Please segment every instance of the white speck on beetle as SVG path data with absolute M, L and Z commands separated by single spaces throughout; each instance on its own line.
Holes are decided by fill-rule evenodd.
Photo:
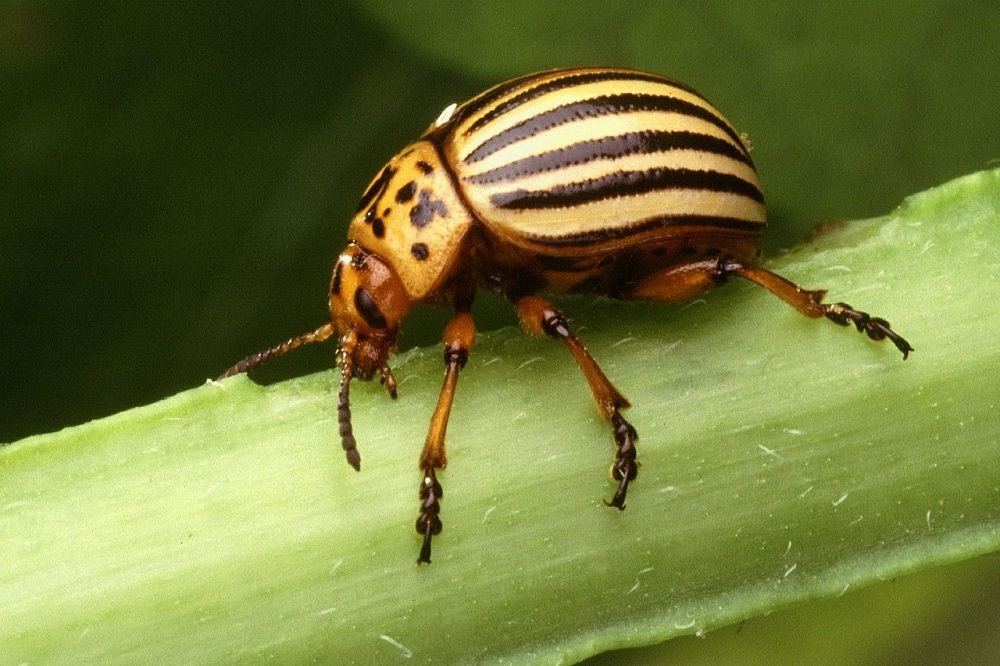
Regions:
M 401 655 L 405 658 L 409 658 L 413 656 L 413 652 L 403 644 L 387 635 L 382 634 L 378 637 L 401 651 Z
M 841 496 L 836 500 L 832 502 L 832 507 L 837 507 L 846 500 L 848 496 L 848 492 L 844 492 L 842 496 Z
M 445 107 L 434 122 L 435 127 L 440 127 L 449 121 L 457 107 L 457 103 L 452 103 L 446 107 Z

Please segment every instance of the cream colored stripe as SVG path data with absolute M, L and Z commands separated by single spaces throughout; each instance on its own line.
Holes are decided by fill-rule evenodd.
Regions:
M 477 198 L 469 198 L 488 226 L 496 228 L 505 235 L 519 235 L 527 237 L 555 237 L 579 233 L 592 233 L 604 229 L 630 226 L 642 220 L 657 216 L 674 215 L 695 215 L 727 217 L 762 223 L 766 220 L 766 212 L 763 204 L 739 195 L 720 192 L 687 189 L 683 190 L 666 190 L 635 196 L 612 198 L 569 208 L 534 210 L 514 210 L 498 209 Z
M 482 173 L 517 160 L 566 147 L 581 141 L 620 135 L 628 132 L 655 131 L 677 132 L 684 131 L 710 136 L 720 139 L 742 150 L 725 131 L 708 121 L 677 113 L 642 111 L 590 118 L 558 126 L 524 140 L 516 142 L 474 164 L 457 163 L 462 176 Z

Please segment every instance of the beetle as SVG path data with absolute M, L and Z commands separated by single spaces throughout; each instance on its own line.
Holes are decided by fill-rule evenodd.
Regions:
M 625 509 L 627 491 L 637 475 L 636 430 L 621 414 L 631 404 L 609 380 L 555 307 L 537 295 L 541 292 L 584 293 L 668 303 L 684 302 L 736 276 L 760 285 L 808 317 L 827 318 L 843 326 L 853 325 L 873 340 L 889 339 L 906 357 L 914 349 L 883 320 L 843 303 L 823 303 L 826 290 L 806 290 L 757 264 L 766 221 L 764 198 L 747 142 L 705 98 L 684 84 L 653 74 L 617 68 L 571 68 L 534 73 L 499 84 L 460 105 L 449 105 L 418 139 L 390 160 L 365 190 L 348 229 L 348 243 L 334 265 L 329 294 L 330 321 L 315 330 L 243 359 L 222 376 L 245 372 L 302 345 L 338 337 L 336 363 L 341 370 L 337 411 L 341 443 L 350 466 L 360 471 L 360 458 L 351 422 L 349 391 L 352 379 L 380 379 L 393 399 L 398 393 L 390 365 L 401 323 L 415 303 L 448 304 L 456 313 L 444 329 L 444 381 L 419 460 L 421 501 L 415 527 L 422 540 L 417 563 L 431 563 L 431 538 L 441 533 L 440 504 L 443 492 L 435 473 L 446 466 L 445 434 L 458 379 L 473 346 L 476 330 L 470 311 L 477 289 L 484 286 L 508 298 L 527 332 L 556 338 L 568 348 L 588 383 L 601 415 L 610 425 L 616 453 L 610 474 L 618 484 L 607 506 Z

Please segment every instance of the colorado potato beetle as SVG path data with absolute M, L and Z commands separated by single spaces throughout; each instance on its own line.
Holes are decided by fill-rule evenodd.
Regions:
M 341 443 L 349 465 L 360 471 L 360 458 L 352 428 L 349 398 L 350 380 L 380 378 L 393 399 L 398 391 L 388 360 L 395 350 L 400 325 L 414 303 L 448 304 L 456 313 L 443 332 L 445 379 L 420 457 L 419 510 L 415 528 L 422 538 L 418 562 L 430 563 L 432 537 L 440 533 L 441 486 L 435 474 L 446 466 L 445 434 L 458 378 L 473 346 L 476 329 L 469 309 L 480 286 L 509 298 L 527 332 L 552 337 L 566 345 L 587 380 L 601 416 L 610 423 L 615 452 L 612 475 L 618 485 L 607 505 L 624 510 L 629 484 L 637 478 L 636 430 L 621 414 L 631 404 L 607 378 L 558 310 L 536 294 L 543 291 L 599 294 L 616 298 L 673 303 L 688 300 L 736 276 L 760 285 L 808 317 L 825 317 L 843 326 L 851 324 L 874 340 L 890 339 L 906 358 L 913 349 L 887 322 L 843 303 L 823 304 L 824 290 L 806 290 L 756 264 L 766 223 L 764 199 L 746 141 L 706 99 L 686 85 L 656 75 L 624 69 L 576 68 L 533 73 L 498 85 L 460 105 L 449 105 L 419 139 L 390 160 L 365 190 L 349 227 L 347 246 L 334 264 L 329 297 L 330 323 L 240 361 L 222 377 L 248 371 L 303 344 L 339 337 L 336 362 L 342 371 L 337 410 Z

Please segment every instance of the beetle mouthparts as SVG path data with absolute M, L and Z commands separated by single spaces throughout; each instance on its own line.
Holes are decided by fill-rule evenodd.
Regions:
M 380 369 L 380 381 L 385 387 L 391 398 L 395 400 L 397 397 L 397 383 L 388 364 L 385 364 Z

